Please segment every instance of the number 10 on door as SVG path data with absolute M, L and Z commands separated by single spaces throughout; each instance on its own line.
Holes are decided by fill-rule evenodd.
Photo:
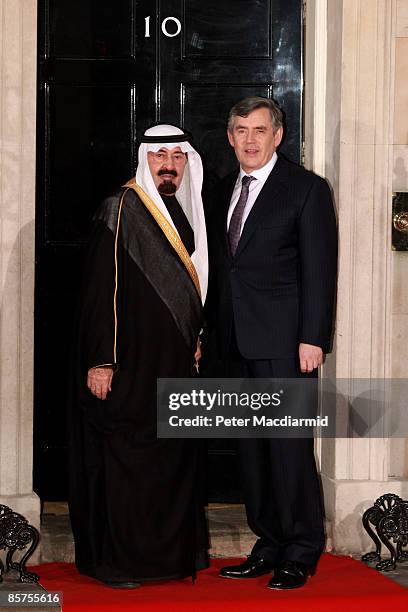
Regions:
M 181 24 L 180 20 L 175 17 L 171 16 L 164 19 L 161 24 L 161 29 L 163 34 L 167 37 L 174 37 L 179 35 L 181 31 Z M 150 30 L 150 21 L 151 17 L 147 16 L 145 19 L 145 37 L 151 37 Z M 169 32 L 168 28 L 168 24 L 172 22 L 175 26 L 177 30 Z M 173 30 L 173 27 L 170 28 Z

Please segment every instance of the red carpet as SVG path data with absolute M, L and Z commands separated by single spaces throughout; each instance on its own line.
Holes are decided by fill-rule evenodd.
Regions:
M 63 611 L 114 611 L 127 612 L 131 610 L 171 612 L 190 611 L 233 612 L 363 612 L 375 610 L 397 610 L 401 612 L 408 612 L 408 590 L 359 562 L 349 558 L 325 554 L 319 564 L 318 572 L 303 588 L 287 592 L 266 590 L 268 576 L 248 581 L 231 580 L 218 578 L 217 574 L 220 567 L 232 561 L 223 559 L 212 560 L 211 568 L 199 573 L 195 586 L 188 580 L 147 584 L 133 591 L 115 590 L 80 575 L 72 564 L 54 563 L 41 565 L 34 569 L 41 575 L 40 582 L 49 591 L 62 591 L 64 599 Z

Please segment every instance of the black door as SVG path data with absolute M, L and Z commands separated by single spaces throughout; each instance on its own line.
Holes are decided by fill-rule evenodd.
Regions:
M 156 121 L 175 123 L 191 131 L 203 158 L 209 180 L 225 175 L 236 163 L 225 136 L 226 115 L 233 103 L 248 95 L 272 96 L 283 106 L 288 127 L 281 151 L 296 161 L 300 161 L 302 121 L 302 0 L 296 0 L 165 0 L 115 0 L 39 0 L 37 179 L 37 205 L 34 482 L 36 490 L 43 500 L 66 499 L 66 475 L 65 410 L 71 343 L 84 244 L 91 217 L 102 199 L 135 173 L 138 140 L 146 127 Z M 217 440 L 209 448 L 209 496 L 212 501 L 234 500 L 239 497 L 233 442 Z

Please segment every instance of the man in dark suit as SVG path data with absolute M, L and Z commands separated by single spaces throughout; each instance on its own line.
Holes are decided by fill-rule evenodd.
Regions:
M 288 161 L 276 152 L 283 136 L 282 113 L 272 100 L 252 96 L 240 102 L 230 112 L 227 134 L 241 168 L 222 180 L 217 191 L 217 200 L 210 228 L 210 258 L 212 273 L 209 302 L 216 327 L 219 352 L 225 367 L 225 374 L 230 377 L 281 378 L 315 377 L 324 355 L 330 348 L 336 279 L 337 243 L 336 221 L 329 188 L 325 180 Z M 268 587 L 278 589 L 302 587 L 313 572 L 324 547 L 323 512 L 312 439 L 277 439 L 239 439 L 238 450 L 248 522 L 258 538 L 250 556 L 243 564 L 222 568 L 220 575 L 227 578 L 251 578 L 275 571 Z

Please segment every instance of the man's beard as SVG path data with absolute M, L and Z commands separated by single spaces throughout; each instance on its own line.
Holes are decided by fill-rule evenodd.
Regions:
M 174 195 L 177 189 L 176 185 L 170 180 L 164 180 L 157 188 L 159 193 L 162 195 Z M 177 174 L 176 170 L 170 170 L 166 168 L 162 168 L 158 173 L 158 177 L 165 174 L 170 174 L 177 178 Z
M 166 195 L 171 196 L 169 195 L 174 195 L 177 189 L 176 185 L 170 180 L 166 180 L 159 184 L 157 188 L 159 193 L 162 195 Z

